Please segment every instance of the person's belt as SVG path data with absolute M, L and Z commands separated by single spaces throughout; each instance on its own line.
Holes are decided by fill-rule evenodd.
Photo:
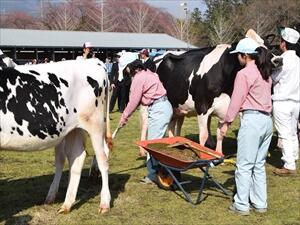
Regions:
M 271 116 L 271 114 L 267 112 L 259 110 L 245 110 L 241 112 L 244 114 L 263 114 L 269 116 Z
M 164 96 L 163 96 L 157 99 L 155 99 L 151 105 L 153 105 L 160 102 L 166 101 L 168 99 L 166 95 Z

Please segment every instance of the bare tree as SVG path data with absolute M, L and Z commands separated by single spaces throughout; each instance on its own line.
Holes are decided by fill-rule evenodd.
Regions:
M 217 9 L 215 19 L 211 21 L 209 28 L 210 33 L 209 31 L 210 44 L 215 45 L 223 43 L 230 43 L 236 40 L 236 34 L 234 31 L 235 25 L 234 27 L 235 22 L 233 19 L 229 19 L 226 15 L 226 13 L 224 10 L 224 8 L 220 7 L 221 8 Z
M 103 1 L 96 1 L 96 3 L 93 8 L 89 8 L 87 9 L 88 13 L 87 16 L 89 20 L 89 24 L 87 24 L 90 29 L 91 30 L 95 31 L 110 32 L 115 31 L 117 28 L 119 23 L 116 18 L 117 17 L 113 7 L 117 7 L 111 1 L 107 1 L 101 0 Z
M 3 28 L 9 28 L 28 29 L 35 29 L 39 28 L 39 25 L 35 18 L 31 16 L 24 12 L 19 11 L 15 11 L 4 15 L 1 15 L 0 22 L 0 26 Z
M 152 7 L 148 4 L 141 0 L 127 1 L 125 0 L 121 2 L 118 2 L 117 14 L 120 27 L 124 32 L 133 32 L 140 33 L 151 32 L 153 28 L 154 26 L 155 28 L 155 22 L 157 17 L 160 13 L 160 11 L 157 11 Z
M 76 2 L 72 1 L 66 1 L 58 5 L 51 4 L 48 2 L 46 7 L 43 10 L 43 15 L 42 22 L 44 26 L 51 30 L 75 30 L 78 28 L 80 20 L 78 19 L 79 11 L 78 11 L 76 6 Z

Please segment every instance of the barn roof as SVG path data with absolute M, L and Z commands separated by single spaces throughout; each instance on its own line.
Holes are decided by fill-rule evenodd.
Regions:
M 131 48 L 135 49 L 142 48 L 165 49 L 178 49 L 197 48 L 196 46 L 190 45 L 182 41 L 163 33 L 131 33 L 109 32 L 98 32 L 76 31 L 64 31 L 42 30 L 9 29 L 0 29 L 0 45 L 10 47 L 28 47 L 47 48 L 51 47 L 55 48 L 60 47 L 81 48 L 84 42 L 88 41 L 98 48 L 111 48 L 109 49 Z

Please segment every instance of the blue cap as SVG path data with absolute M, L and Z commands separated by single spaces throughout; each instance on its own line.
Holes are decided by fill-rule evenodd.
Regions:
M 235 53 L 241 53 L 254 54 L 258 52 L 254 50 L 259 47 L 259 44 L 257 42 L 250 38 L 245 38 L 241 40 L 240 40 L 237 45 L 235 50 L 231 51 L 230 54 Z

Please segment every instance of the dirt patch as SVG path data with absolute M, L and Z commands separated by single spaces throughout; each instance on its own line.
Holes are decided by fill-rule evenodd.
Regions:
M 174 158 L 184 161 L 195 161 L 200 159 L 199 155 L 196 153 L 199 152 L 197 149 L 191 147 L 181 146 L 172 147 L 168 144 L 162 143 L 151 143 L 153 144 L 148 144 L 147 147 L 153 150 L 155 150 L 163 153 Z

